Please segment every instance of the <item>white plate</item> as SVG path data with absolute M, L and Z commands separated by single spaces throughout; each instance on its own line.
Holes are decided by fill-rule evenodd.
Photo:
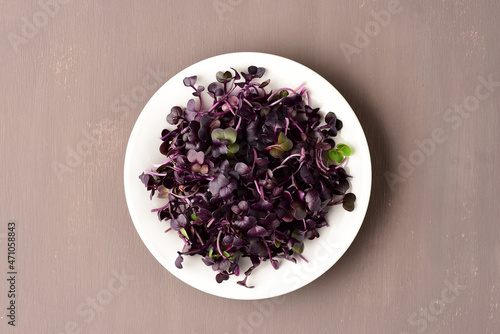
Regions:
M 337 90 L 321 76 L 303 65 L 285 58 L 269 54 L 246 52 L 220 55 L 199 62 L 183 70 L 168 81 L 158 90 L 146 105 L 137 120 L 130 137 L 126 152 L 124 168 L 124 182 L 126 198 L 131 217 L 140 236 L 151 253 L 168 271 L 184 282 L 202 291 L 222 297 L 246 300 L 269 298 L 291 292 L 310 283 L 331 268 L 350 246 L 361 226 L 368 206 L 371 188 L 371 164 L 368 146 L 362 127 L 350 106 Z M 144 170 L 152 168 L 151 164 L 165 161 L 159 150 L 161 130 L 170 125 L 166 122 L 166 117 L 172 106 L 185 106 L 193 91 L 185 87 L 182 82 L 184 77 L 198 75 L 198 83 L 206 87 L 215 80 L 216 71 L 227 70 L 231 67 L 245 72 L 250 65 L 267 68 L 263 80 L 272 79 L 269 88 L 277 89 L 283 87 L 296 88 L 304 81 L 311 95 L 311 105 L 325 112 L 334 111 L 344 125 L 340 133 L 342 140 L 335 141 L 347 143 L 353 150 L 347 169 L 352 176 L 351 183 L 351 190 L 356 196 L 355 211 L 348 213 L 340 206 L 331 207 L 328 217 L 330 226 L 319 229 L 320 238 L 306 241 L 303 256 L 308 259 L 309 263 L 299 259 L 297 265 L 282 259 L 279 270 L 274 270 L 268 260 L 261 264 L 249 277 L 248 284 L 256 287 L 249 289 L 236 284 L 236 280 L 241 280 L 246 267 L 242 265 L 242 274 L 238 277 L 231 276 L 229 280 L 219 284 L 215 280 L 215 272 L 203 263 L 200 256 L 184 256 L 183 269 L 176 268 L 174 262 L 183 243 L 175 232 L 163 233 L 169 226 L 168 222 L 159 222 L 156 213 L 151 213 L 151 209 L 162 206 L 161 201 L 155 198 L 151 201 L 148 193 L 138 177 Z

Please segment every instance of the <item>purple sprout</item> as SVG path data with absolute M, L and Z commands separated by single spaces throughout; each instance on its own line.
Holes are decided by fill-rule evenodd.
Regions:
M 306 260 L 302 255 L 305 240 L 319 237 L 318 229 L 328 225 L 325 217 L 330 206 L 341 204 L 346 211 L 354 210 L 355 195 L 349 192 L 349 177 L 344 168 L 351 151 L 346 144 L 335 145 L 334 138 L 343 125 L 333 112 L 327 112 L 324 123 L 318 109 L 309 106 L 310 96 L 303 84 L 296 89 L 285 88 L 274 91 L 265 90 L 270 81 L 255 82 L 266 73 L 263 67 L 250 66 L 247 73 L 234 70 L 216 73 L 216 82 L 211 83 L 205 93 L 212 99 L 212 105 L 207 111 L 202 108 L 203 85 L 196 86 L 197 76 L 184 78 L 184 85 L 193 89 L 194 99 L 189 100 L 185 108 L 174 106 L 167 117 L 167 122 L 177 127 L 173 130 L 164 129 L 161 134 L 160 152 L 165 156 L 164 162 L 152 165 L 157 169 L 143 172 L 139 177 L 150 193 L 151 199 L 155 194 L 166 201 L 163 206 L 151 211 L 156 212 L 160 221 L 171 220 L 169 231 L 174 230 L 185 243 L 175 262 L 176 267 L 182 268 L 183 256 L 199 255 L 204 263 L 216 272 L 216 281 L 220 283 L 228 279 L 230 275 L 240 276 L 241 270 L 239 260 L 247 256 L 253 264 L 244 272 L 245 277 L 237 283 L 247 287 L 248 276 L 263 262 L 269 259 L 273 268 L 279 269 L 279 258 L 296 263 L 296 257 Z

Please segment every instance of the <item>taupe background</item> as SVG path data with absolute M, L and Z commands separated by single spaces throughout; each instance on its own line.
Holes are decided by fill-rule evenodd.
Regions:
M 499 86 L 466 117 L 446 110 L 470 100 L 482 78 L 500 81 L 499 15 L 500 3 L 495 0 L 400 1 L 399 11 L 362 46 L 356 39 L 357 28 L 376 27 L 371 11 L 388 10 L 391 1 L 232 1 L 66 1 L 49 15 L 40 14 L 44 9 L 35 1 L 0 1 L 0 14 L 0 144 L 2 156 L 0 164 L 0 260 L 0 333 L 237 333 L 499 333 L 500 264 L 499 219 Z M 149 253 L 136 232 L 128 214 L 123 191 L 123 160 L 128 137 L 139 113 L 155 90 L 151 88 L 116 113 L 112 103 L 139 93 L 149 67 L 164 72 L 163 83 L 180 70 L 207 57 L 234 51 L 257 51 L 277 54 L 300 62 L 325 76 L 348 100 L 364 127 L 373 159 L 373 191 L 368 213 L 359 235 L 343 258 L 321 278 L 284 298 L 283 304 L 228 300 L 215 297 L 189 287 L 167 272 Z M 17 223 L 17 327 L 7 326 L 6 241 L 7 223 L 12 220 Z M 90 298 L 106 297 L 115 271 L 134 277 L 91 315 L 82 311 Z M 83 131 L 99 133 L 85 157 L 74 160 L 59 180 L 53 166 L 67 165 L 68 152 L 82 146 L 86 139 Z M 419 162 L 416 141 L 428 140 L 437 128 L 443 129 L 446 139 Z M 391 187 L 385 178 L 387 171 L 397 175 L 400 158 L 421 163 Z M 447 281 L 463 286 L 452 303 L 439 302 Z M 341 49 L 342 43 L 361 46 L 349 61 Z M 24 27 L 35 18 L 40 26 L 35 33 Z M 424 315 L 430 306 L 440 314 Z M 15 44 L 13 34 L 24 42 Z

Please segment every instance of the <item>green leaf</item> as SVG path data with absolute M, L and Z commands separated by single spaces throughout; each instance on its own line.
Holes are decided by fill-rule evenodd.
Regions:
M 209 251 L 208 255 L 210 258 L 214 258 L 212 257 L 213 253 L 213 249 L 212 247 Z
M 216 73 L 216 77 L 217 81 L 222 83 L 224 80 L 224 73 L 220 71 Z
M 343 155 L 347 157 L 351 155 L 351 151 L 350 147 L 344 144 L 338 144 L 337 147 L 338 151 L 342 153 Z
M 282 90 L 278 93 L 278 97 L 281 98 L 287 97 L 289 94 L 287 90 Z
M 280 148 L 284 151 L 288 151 L 292 149 L 293 147 L 293 143 L 290 139 L 286 139 L 286 141 L 280 145 Z
M 354 210 L 355 207 L 354 204 L 356 200 L 356 196 L 352 193 L 348 193 L 344 196 L 343 203 L 343 207 L 345 210 L 350 212 Z
M 227 251 L 223 251 L 223 255 L 228 258 L 230 257 L 230 255 Z
M 237 138 L 237 133 L 235 129 L 231 128 L 226 128 L 227 129 L 223 130 L 224 132 L 224 139 L 226 139 L 230 144 L 235 143 L 235 142 Z
M 351 212 L 355 209 L 354 203 L 343 202 L 343 207 L 346 211 Z
M 228 149 L 232 154 L 233 152 L 233 154 L 238 152 L 240 147 L 239 146 L 237 143 L 233 143 L 228 145 Z
M 337 151 L 337 149 L 331 149 L 328 153 L 328 157 L 329 159 L 337 162 L 341 164 L 344 159 L 344 158 L 343 154 Z
M 224 78 L 227 79 L 233 78 L 232 77 L 232 76 L 231 72 L 227 71 L 224 73 Z
M 300 254 L 303 253 L 304 249 L 304 243 L 298 243 L 293 246 L 293 250 Z
M 190 216 L 191 220 L 196 221 L 200 221 L 202 220 L 198 218 L 195 213 L 192 213 Z
M 275 147 L 277 148 L 272 148 L 270 151 L 271 156 L 273 156 L 275 158 L 281 158 L 284 152 L 283 151 L 281 148 Z
M 275 240 L 275 245 L 278 249 L 281 245 L 281 242 L 280 242 L 277 240 Z
M 186 239 L 190 240 L 189 239 L 189 237 L 186 230 L 184 229 L 186 228 L 181 228 L 180 231 L 182 235 L 186 237 Z
M 213 139 L 224 140 L 225 138 L 224 130 L 220 129 L 221 128 L 217 128 L 212 131 L 211 135 L 212 141 Z
M 288 139 L 284 133 L 285 132 L 281 132 L 279 135 L 278 140 L 278 144 L 282 144 Z
M 299 234 L 299 231 L 298 230 L 294 230 L 291 235 L 291 237 L 298 240 L 298 241 L 302 241 L 304 240 L 304 236 Z

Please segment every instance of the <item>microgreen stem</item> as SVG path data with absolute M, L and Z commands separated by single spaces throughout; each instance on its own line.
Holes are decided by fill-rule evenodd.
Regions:
M 299 161 L 303 159 L 304 157 L 303 153 L 295 153 L 297 154 L 292 154 L 290 155 L 282 161 L 281 165 L 284 165 L 285 162 L 294 157 L 301 157 L 301 159 Z M 278 167 L 280 167 L 279 165 Z
M 236 115 L 232 107 L 229 102 L 226 101 L 225 106 L 226 104 L 233 115 Z
M 309 261 L 303 256 L 299 253 L 295 251 L 293 252 L 297 255 L 307 263 L 309 263 Z
M 323 172 L 328 173 L 328 169 L 324 164 L 322 160 L 321 153 L 322 155 L 322 150 L 316 149 L 316 156 L 315 158 L 317 166 L 323 171 Z
M 258 158 L 258 156 L 257 152 L 255 148 L 252 148 L 254 153 L 254 157 L 252 166 L 252 170 L 254 169 L 256 162 Z
M 254 180 L 255 185 L 257 190 L 261 197 L 262 200 L 264 197 L 263 192 L 261 192 L 261 188 L 260 190 L 257 180 Z
M 152 166 L 157 167 L 157 168 L 170 162 L 175 159 L 176 159 L 177 155 L 176 153 L 175 155 L 174 155 L 170 158 L 163 162 L 158 164 L 154 164 L 153 162 Z
M 224 259 L 228 259 L 227 258 L 223 253 L 220 247 L 220 239 L 222 232 L 222 228 L 221 228 L 218 234 L 217 241 L 217 248 L 219 252 L 219 253 Z
M 271 145 L 265 148 L 266 152 L 268 150 L 270 150 L 274 148 L 280 147 L 282 145 L 280 144 L 273 144 L 275 145 Z
M 283 236 L 284 236 L 288 238 L 289 236 L 282 232 L 278 230 L 275 230 L 274 232 L 282 235 Z
M 243 98 L 243 101 L 249 105 L 251 107 L 253 107 L 252 103 L 245 98 Z
M 264 243 L 269 255 L 269 259 L 272 261 L 273 258 L 269 247 L 267 244 L 267 243 L 264 238 L 261 237 L 261 238 L 263 242 Z
M 235 131 L 239 131 L 238 130 L 241 124 L 242 120 L 242 119 L 240 116 L 237 124 L 237 125 L 235 129 Z
M 276 101 L 268 105 L 264 106 L 264 108 L 266 107 L 270 107 L 275 105 L 279 103 L 280 103 L 283 98 L 281 98 Z
M 299 89 L 303 88 L 305 86 L 306 82 L 302 82 L 295 90 L 295 91 L 299 91 Z
M 172 192 L 168 193 L 175 197 L 183 199 L 186 199 L 195 195 L 196 195 L 197 192 L 198 194 L 199 189 L 197 189 L 197 190 L 190 194 L 186 195 L 178 195 Z
M 156 212 L 161 211 L 167 207 L 168 205 L 169 207 L 169 202 L 166 202 L 168 203 L 163 206 L 159 208 L 152 209 L 151 212 Z
M 284 87 L 284 88 L 279 89 L 275 90 L 273 94 L 271 94 L 267 100 L 268 101 L 275 95 L 280 92 L 284 90 L 290 91 L 294 93 L 294 94 L 298 94 L 297 93 L 294 89 Z
M 297 128 L 301 133 L 305 133 L 304 132 L 300 127 L 301 126 L 298 126 L 296 122 L 291 118 L 290 119 L 291 121 Z
M 344 157 L 344 159 L 339 165 L 335 166 L 335 169 L 337 169 L 344 166 L 348 159 L 348 157 Z
M 282 164 L 276 167 L 272 170 L 273 173 L 277 170 L 281 168 L 287 167 L 288 166 Z
M 196 229 L 194 229 L 195 234 L 197 238 L 201 245 L 202 243 L 203 245 L 203 241 L 201 237 Z
M 219 100 L 219 101 L 211 107 L 208 111 L 209 112 L 213 110 L 223 101 L 225 101 L 225 100 L 233 90 L 234 90 L 236 86 L 234 86 L 220 99 Z
M 158 173 L 153 171 L 149 171 L 148 170 L 144 171 L 144 173 L 152 176 L 165 176 L 168 174 L 164 173 Z

